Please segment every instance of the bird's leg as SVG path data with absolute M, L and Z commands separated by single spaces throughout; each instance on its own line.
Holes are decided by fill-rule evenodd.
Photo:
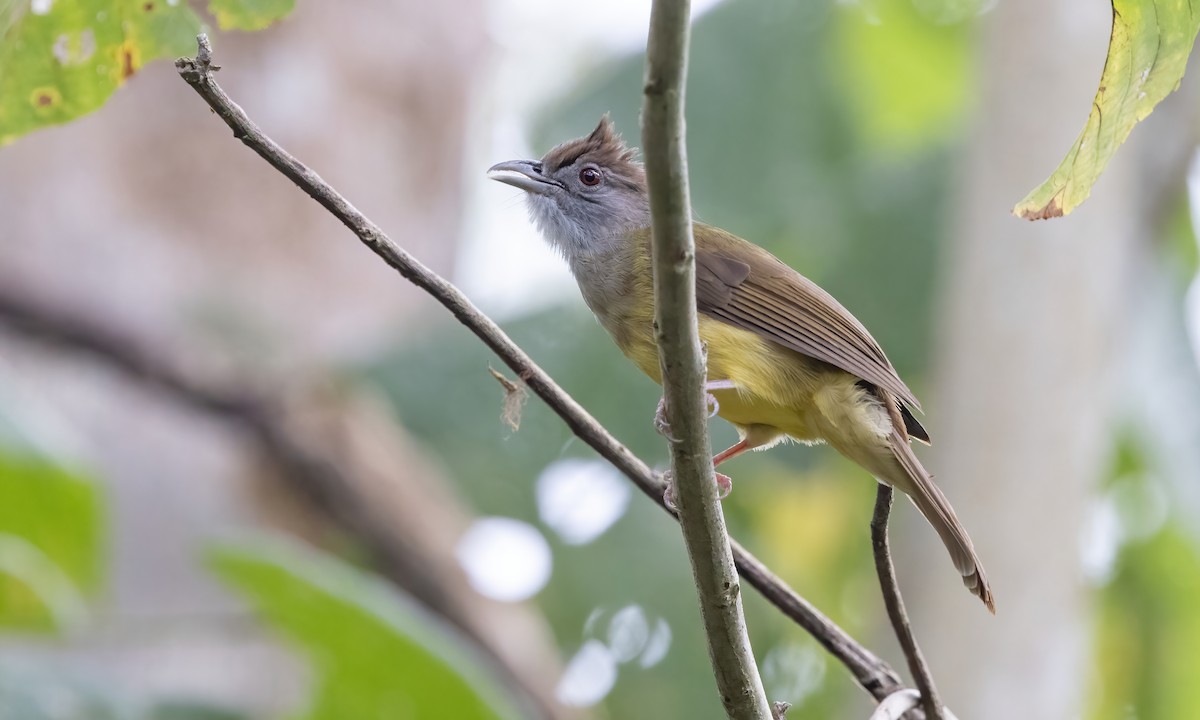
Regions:
M 713 463 L 714 469 L 724 462 L 753 448 L 745 438 L 731 447 L 719 453 L 713 457 Z M 715 479 L 718 489 L 718 498 L 723 499 L 729 495 L 732 489 L 732 481 L 730 477 L 720 472 L 715 472 Z M 674 483 L 670 471 L 663 475 L 667 483 L 667 487 L 664 493 L 664 500 L 670 508 L 675 509 Z
M 715 468 L 724 462 L 740 455 L 752 448 L 747 439 L 743 439 L 729 448 L 719 453 L 713 457 L 713 464 Z
M 722 463 L 739 455 L 753 448 L 746 439 L 742 439 L 737 443 L 729 448 L 719 453 L 713 457 L 713 465 L 715 469 Z M 719 497 L 722 499 L 729 495 L 732 489 L 732 481 L 730 477 L 717 471 L 715 477 L 719 492 Z

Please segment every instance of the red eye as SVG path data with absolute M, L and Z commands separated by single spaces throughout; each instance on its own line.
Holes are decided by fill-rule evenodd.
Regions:
M 600 184 L 602 177 L 600 172 L 594 168 L 589 167 L 581 170 L 579 174 L 580 181 L 586 186 L 595 186 Z

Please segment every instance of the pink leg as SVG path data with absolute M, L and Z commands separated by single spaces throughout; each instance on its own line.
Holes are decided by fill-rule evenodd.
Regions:
M 722 463 L 735 457 L 751 449 L 747 440 L 743 439 L 729 448 L 717 454 L 713 459 L 714 468 Z
M 708 381 L 704 387 L 706 392 L 711 417 L 719 411 L 719 404 L 710 391 L 736 389 L 736 385 L 730 380 Z M 744 438 L 733 446 L 717 454 L 713 459 L 714 468 L 724 462 L 753 448 Z M 673 440 L 669 433 L 669 423 L 666 419 L 665 404 L 665 398 L 660 398 L 655 417 L 655 426 L 659 433 Z M 729 495 L 732 489 L 732 481 L 730 477 L 720 472 L 715 472 L 715 479 L 719 494 L 719 498 L 723 499 Z M 675 509 L 673 483 L 668 476 L 668 485 L 664 495 L 664 499 L 669 507 Z
M 714 468 L 718 466 L 722 463 L 739 455 L 751 449 L 751 447 L 747 441 L 743 439 L 731 447 L 717 454 L 713 459 Z M 720 498 L 725 498 L 732 491 L 732 481 L 730 477 L 718 471 L 715 476 Z

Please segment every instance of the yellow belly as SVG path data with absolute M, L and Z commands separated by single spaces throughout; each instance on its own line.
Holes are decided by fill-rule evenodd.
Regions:
M 740 432 L 769 433 L 769 429 L 801 441 L 817 441 L 826 436 L 829 418 L 822 413 L 821 394 L 828 392 L 832 386 L 852 388 L 855 378 L 847 373 L 766 340 L 753 333 L 701 315 L 699 323 L 700 336 L 707 349 L 708 380 L 731 380 L 738 389 L 713 391 L 719 403 L 718 415 L 738 427 Z M 626 323 L 624 337 L 613 334 L 623 352 L 646 374 L 661 384 L 661 374 L 656 346 L 649 323 L 632 323 L 633 327 L 645 328 L 645 332 L 629 331 L 632 325 Z

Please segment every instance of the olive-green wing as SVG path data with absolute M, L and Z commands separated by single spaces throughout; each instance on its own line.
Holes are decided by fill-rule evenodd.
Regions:
M 747 330 L 805 355 L 828 363 L 890 392 L 907 405 L 921 409 L 916 397 L 900 378 L 882 350 L 862 324 L 829 294 L 761 248 L 714 228 L 696 224 L 697 303 L 699 312 Z M 925 433 L 913 419 L 910 434 L 918 438 Z

